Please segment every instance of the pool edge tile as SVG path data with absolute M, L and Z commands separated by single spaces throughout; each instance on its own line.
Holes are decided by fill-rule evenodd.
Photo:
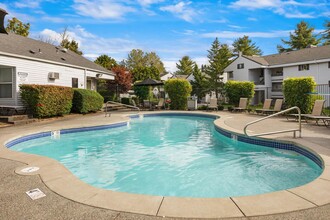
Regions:
M 229 198 L 191 198 L 169 197 L 164 197 L 164 199 L 158 213 L 158 216 L 167 217 L 193 218 L 219 218 L 240 217 L 244 217 L 243 213 L 239 210 L 233 201 Z
M 288 212 L 295 211 L 316 207 L 316 205 L 287 191 L 279 191 L 270 193 L 251 196 L 232 197 L 233 200 L 246 216 L 255 216 L 276 214 Z

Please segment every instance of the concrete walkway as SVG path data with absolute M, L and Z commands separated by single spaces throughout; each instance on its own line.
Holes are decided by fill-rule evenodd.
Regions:
M 120 212 L 90 206 L 75 202 L 61 196 L 53 192 L 46 186 L 38 175 L 30 176 L 25 176 L 19 175 L 14 172 L 16 168 L 24 166 L 22 163 L 2 158 L 5 149 L 0 147 L 0 219 L 164 219 L 159 217 Z M 82 116 L 78 115 L 61 118 L 54 120 L 48 120 L 28 125 L 5 127 L 0 129 L 0 146 L 9 139 L 16 137 L 20 133 L 28 134 L 37 131 L 47 131 L 59 128 L 81 127 L 105 124 L 123 121 L 123 117 L 125 113 L 116 113 L 109 117 L 105 118 L 103 114 L 95 114 Z M 297 140 L 314 146 L 317 151 L 325 155 L 330 156 L 330 129 L 323 126 L 317 126 L 312 123 L 303 125 L 303 138 Z M 330 219 L 330 204 L 326 204 L 315 208 L 275 215 L 253 217 L 233 218 L 236 219 Z M 260 118 L 260 116 L 245 114 L 235 114 L 224 112 L 217 112 L 223 118 L 219 123 L 228 130 L 241 133 L 244 126 L 247 122 Z M 280 129 L 287 128 L 291 128 L 297 126 L 295 122 L 288 122 L 282 118 L 275 118 L 249 128 L 249 132 L 254 133 Z M 37 200 L 31 200 L 24 192 L 35 188 L 40 188 L 47 196 Z M 292 140 L 291 134 L 272 135 L 272 138 Z

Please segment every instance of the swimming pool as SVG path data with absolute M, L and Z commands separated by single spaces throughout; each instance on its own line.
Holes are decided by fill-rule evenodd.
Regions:
M 131 119 L 128 126 L 91 131 L 67 133 L 61 135 L 60 139 L 53 139 L 49 136 L 30 140 L 13 145 L 10 149 L 51 157 L 62 163 L 75 175 L 82 180 L 94 186 L 117 191 L 153 195 L 188 197 L 221 197 L 251 195 L 291 188 L 308 183 L 320 175 L 322 169 L 308 158 L 294 152 L 240 142 L 227 137 L 216 131 L 213 124 L 214 118 L 177 115 L 171 116 L 167 115 Z

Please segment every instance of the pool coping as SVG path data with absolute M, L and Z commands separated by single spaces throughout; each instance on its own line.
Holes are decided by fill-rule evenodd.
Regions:
M 39 175 L 46 186 L 55 192 L 67 198 L 77 202 L 89 205 L 118 211 L 142 214 L 154 216 L 179 217 L 188 218 L 222 218 L 235 217 L 254 216 L 283 213 L 316 207 L 330 203 L 330 157 L 325 155 L 319 154 L 313 150 L 313 144 L 297 139 L 293 141 L 283 140 L 276 140 L 293 143 L 312 152 L 318 154 L 323 161 L 324 169 L 320 177 L 305 185 L 290 189 L 252 196 L 248 196 L 221 198 L 190 198 L 174 197 L 152 196 L 126 193 L 96 188 L 83 182 L 76 177 L 66 168 L 54 159 L 10 150 L 4 146 L 5 143 L 23 136 L 39 133 L 35 131 L 29 134 L 22 132 L 16 136 L 7 140 L 0 147 L 1 153 L 0 157 L 25 163 L 26 165 L 22 167 L 18 167 L 15 172 L 22 175 Z M 227 126 L 224 122 L 225 118 L 221 117 L 214 121 L 215 126 L 228 132 L 238 135 L 242 135 L 242 133 Z M 36 166 L 40 168 L 38 171 L 28 174 L 20 172 L 24 167 Z M 187 112 L 180 112 L 162 113 L 158 112 L 156 113 L 145 113 L 142 115 L 169 114 L 183 114 L 187 115 Z M 205 113 L 197 113 L 189 112 L 188 114 L 199 115 L 206 115 L 219 117 L 219 114 Z M 121 122 L 109 123 L 105 123 L 104 126 L 109 126 L 120 123 L 125 123 L 129 120 L 126 116 Z

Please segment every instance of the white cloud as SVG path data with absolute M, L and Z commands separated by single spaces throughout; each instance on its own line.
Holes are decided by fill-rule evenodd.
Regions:
M 39 0 L 26 0 L 22 1 L 18 1 L 14 3 L 14 6 L 17 8 L 29 8 L 33 9 L 35 8 L 39 8 L 40 4 L 41 1 Z
M 258 21 L 258 19 L 257 18 L 249 17 L 248 20 L 251 21 Z
M 160 7 L 161 12 L 162 11 L 166 11 L 172 13 L 173 15 L 178 17 L 188 22 L 192 22 L 195 16 L 199 13 L 189 6 L 193 2 L 185 2 L 181 1 L 174 5 L 171 5 Z
M 120 1 L 112 0 L 98 0 L 100 1 L 94 0 L 74 0 L 74 3 L 72 7 L 75 9 L 78 14 L 89 17 L 98 18 L 100 19 L 103 18 L 122 19 L 125 14 L 132 12 L 136 12 L 135 8 L 132 7 Z
M 314 18 L 318 16 L 313 12 L 308 12 L 304 13 L 299 9 L 304 9 L 304 11 L 309 8 L 317 8 L 319 11 L 319 8 L 326 8 L 326 4 L 325 7 L 320 6 L 325 4 L 318 4 L 299 2 L 292 0 L 286 0 L 288 1 L 282 0 L 239 0 L 234 2 L 229 5 L 230 8 L 239 9 L 255 10 L 260 9 L 267 9 L 272 11 L 277 14 L 281 15 L 287 18 Z
M 135 48 L 139 48 L 135 41 L 119 38 L 106 38 L 95 35 L 87 31 L 81 26 L 77 26 L 68 28 L 67 33 L 70 40 L 73 39 L 79 44 L 79 49 L 83 51 L 85 57 L 93 60 L 98 56 L 102 54 L 108 54 L 114 58 L 119 61 L 127 56 L 128 52 Z M 34 34 L 34 36 L 38 36 L 43 39 L 50 40 L 58 45 L 61 40 L 61 33 L 50 29 L 45 29 L 38 34 Z
M 159 3 L 165 1 L 163 0 L 138 0 L 138 2 L 141 6 L 146 7 L 147 7 L 153 4 Z
M 213 38 L 217 37 L 220 38 L 231 39 L 235 38 L 242 37 L 245 35 L 246 35 L 253 38 L 253 37 L 258 38 L 272 38 L 283 37 L 287 37 L 291 30 L 283 30 L 281 31 L 260 32 L 243 32 L 225 31 L 213 32 L 201 34 L 202 37 L 207 38 Z

